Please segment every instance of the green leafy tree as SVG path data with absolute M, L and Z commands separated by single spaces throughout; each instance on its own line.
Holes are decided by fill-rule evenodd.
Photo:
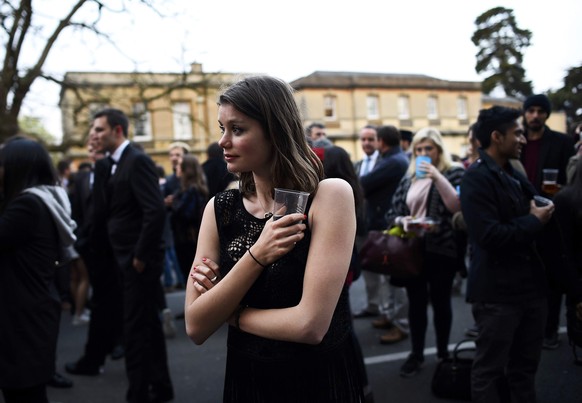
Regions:
M 476 28 L 471 40 L 479 49 L 476 55 L 477 61 L 475 68 L 476 72 L 488 74 L 482 83 L 484 93 L 489 94 L 496 88 L 501 87 L 507 96 L 522 98 L 533 94 L 531 81 L 525 80 L 525 70 L 522 65 L 523 61 L 523 52 L 530 44 L 532 33 L 528 30 L 520 29 L 517 25 L 512 9 L 501 7 L 496 7 L 485 12 L 476 18 L 475 22 Z
M 43 126 L 40 118 L 29 116 L 21 116 L 18 120 L 20 130 L 22 133 L 37 139 L 46 144 L 52 144 L 55 140 L 54 136 Z
M 556 91 L 550 91 L 548 95 L 554 108 L 558 110 L 563 110 L 566 114 L 568 126 L 570 127 L 575 124 L 582 121 L 582 66 L 570 68 L 564 78 L 564 86 Z

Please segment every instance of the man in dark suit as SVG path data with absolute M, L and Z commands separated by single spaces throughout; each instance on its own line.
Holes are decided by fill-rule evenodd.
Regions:
M 95 152 L 93 141 L 90 137 L 89 142 L 89 154 L 92 162 L 86 170 L 79 170 L 73 178 L 71 198 L 72 216 L 78 225 L 76 232 L 77 240 L 75 246 L 87 266 L 92 293 L 91 302 L 91 316 L 88 329 L 87 341 L 83 355 L 79 360 L 65 364 L 65 369 L 68 373 L 76 375 L 94 376 L 100 373 L 107 355 L 112 352 L 112 359 L 123 358 L 123 349 L 121 345 L 122 333 L 122 296 L 120 282 L 120 275 L 113 262 L 113 255 L 109 242 L 95 243 L 91 242 L 91 237 L 93 226 L 93 202 L 92 191 L 94 180 L 94 163 L 104 156 Z M 102 238 L 107 239 L 105 234 Z
M 378 143 L 378 149 L 380 153 L 379 161 L 375 164 L 374 169 L 366 175 L 360 177 L 360 181 L 362 186 L 367 203 L 367 214 L 368 230 L 384 230 L 387 226 L 385 215 L 391 205 L 393 195 L 402 177 L 405 173 L 409 164 L 409 160 L 400 148 L 400 140 L 401 138 L 399 130 L 393 126 L 382 126 L 377 129 Z
M 529 180 L 540 194 L 551 199 L 554 193 L 547 193 L 543 185 L 543 169 L 558 169 L 557 183 L 562 186 L 566 184 L 566 170 L 569 159 L 575 154 L 574 143 L 572 137 L 550 129 L 546 124 L 551 112 L 551 105 L 549 99 L 543 94 L 529 96 L 524 102 L 523 109 L 523 121 L 527 143 L 521 156 L 521 160 L 525 168 Z M 558 330 L 564 290 L 558 285 L 559 281 L 550 275 L 550 293 L 548 299 L 548 316 L 543 347 L 548 350 L 555 349 L 560 345 Z M 557 272 L 553 267 L 559 259 L 554 248 L 541 248 L 541 252 L 549 273 Z M 544 237 L 550 240 L 558 236 L 554 226 L 547 226 L 544 230 Z M 541 246 L 547 243 L 542 241 Z
M 392 203 L 392 197 L 401 179 L 405 174 L 409 164 L 408 158 L 402 151 L 400 147 L 401 135 L 399 130 L 393 126 L 381 126 L 376 129 L 378 150 L 380 155 L 372 170 L 365 174 L 360 176 L 360 182 L 363 189 L 366 202 L 367 230 L 384 230 L 388 227 L 385 216 Z M 388 285 L 388 278 L 382 279 L 377 275 L 363 271 L 366 284 L 366 288 L 368 295 L 368 307 L 359 316 L 368 316 L 369 312 L 379 314 L 381 304 L 379 295 L 375 298 L 377 302 L 376 308 L 378 312 L 374 312 L 370 293 L 380 294 L 379 289 L 382 281 L 387 288 L 386 296 L 387 302 L 386 310 L 381 318 L 372 322 L 373 327 L 389 330 L 386 334 L 380 336 L 380 344 L 390 344 L 398 342 L 407 337 L 408 329 L 407 315 L 408 311 L 408 300 L 402 287 L 396 287 Z M 365 131 L 361 131 L 360 138 L 365 139 Z
M 92 231 L 99 237 L 106 233 L 106 239 L 97 239 L 98 244 L 108 240 L 112 249 L 115 263 L 120 273 L 123 293 L 124 337 L 126 369 L 129 385 L 126 397 L 128 402 L 135 403 L 168 401 L 173 399 L 173 388 L 170 380 L 164 334 L 158 312 L 157 300 L 153 296 L 160 292 L 163 257 L 162 233 L 165 220 L 165 209 L 158 183 L 158 177 L 155 165 L 149 156 L 132 146 L 128 140 L 128 118 L 118 109 L 105 109 L 95 115 L 89 134 L 96 139 L 96 150 L 110 155 L 96 163 L 94 190 L 95 227 Z M 104 224 L 102 228 L 97 227 L 99 223 Z
M 354 164 L 354 168 L 359 178 L 363 177 L 372 171 L 380 158 L 380 153 L 378 149 L 378 143 L 377 130 L 376 126 L 371 125 L 367 125 L 359 131 L 359 139 L 362 150 L 365 154 L 363 158 Z M 386 286 L 387 282 L 385 276 L 367 271 L 363 271 L 362 275 L 365 283 L 367 304 L 363 309 L 353 314 L 354 318 L 374 317 L 380 315 L 380 308 L 382 304 L 380 300 L 382 293 L 381 289 Z M 366 238 L 368 230 L 368 225 L 365 213 L 358 224 L 356 241 L 359 250 Z M 365 200 L 366 206 L 368 202 Z M 367 206 L 365 210 L 367 214 Z

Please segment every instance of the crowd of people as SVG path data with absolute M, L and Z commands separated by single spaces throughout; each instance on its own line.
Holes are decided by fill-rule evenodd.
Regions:
M 47 402 L 46 387 L 70 388 L 74 383 L 56 369 L 56 343 L 62 311 L 70 311 L 74 326 L 87 325 L 87 340 L 79 359 L 63 366 L 68 375 L 97 376 L 102 373 L 107 358 L 125 360 L 128 388 L 125 398 L 129 402 L 158 402 L 171 400 L 174 395 L 169 371 L 165 339 L 175 334 L 174 317 L 167 307 L 163 284 L 169 288 L 184 287 L 194 255 L 202 211 L 207 201 L 209 184 L 217 193 L 233 179 L 222 159 L 222 166 L 210 157 L 206 163 L 213 175 L 208 178 L 196 157 L 187 154 L 188 146 L 183 143 L 172 143 L 169 151 L 174 173 L 161 181 L 153 160 L 128 139 L 129 120 L 121 110 L 105 109 L 94 115 L 89 132 L 88 149 L 89 161 L 82 163 L 74 173 L 69 161 L 63 160 L 54 165 L 47 151 L 40 143 L 20 135 L 5 141 L 0 152 L 0 183 L 2 191 L 2 204 L 0 208 L 1 276 L 2 318 L 12 325 L 1 332 L 2 354 L 0 373 L 0 385 L 6 402 Z M 169 247 L 177 251 L 173 260 L 167 258 Z M 176 159 L 172 154 L 177 148 L 182 151 Z M 215 156 L 216 144 L 208 151 Z
M 384 330 L 378 342 L 391 345 L 410 338 L 411 352 L 399 370 L 402 377 L 413 377 L 423 368 L 429 304 L 432 308 L 438 360 L 446 360 L 454 316 L 451 299 L 456 276 L 467 276 L 466 298 L 473 312 L 476 350 L 471 384 L 474 402 L 518 401 L 535 402 L 535 376 L 542 348 L 555 349 L 560 343 L 557 330 L 563 302 L 582 319 L 582 259 L 578 245 L 582 239 L 582 176 L 580 140 L 551 130 L 545 123 L 552 110 L 544 94 L 526 98 L 522 110 L 496 106 L 482 111 L 468 133 L 470 147 L 464 159 L 452 156 L 438 130 L 427 126 L 414 133 L 391 126 L 364 126 L 358 134 L 365 157 L 353 164 L 348 153 L 328 139 L 323 124 L 316 123 L 304 128 L 290 85 L 270 76 L 246 77 L 226 88 L 217 100 L 220 140 L 209 147 L 202 165 L 184 142 L 174 142 L 168 150 L 172 173 L 168 175 L 139 146 L 128 141 L 128 117 L 118 109 L 105 109 L 94 115 L 89 132 L 89 161 L 72 174 L 69 162 L 53 166 L 47 151 L 37 142 L 17 135 L 0 148 L 0 203 L 1 317 L 19 331 L 3 330 L 0 334 L 0 385 L 6 402 L 47 403 L 46 386 L 72 386 L 55 368 L 59 322 L 63 308 L 71 311 L 75 326 L 88 323 L 87 340 L 79 360 L 65 364 L 67 374 L 99 376 L 108 358 L 125 360 L 128 402 L 165 402 L 174 399 L 165 338 L 172 336 L 173 315 L 167 306 L 165 292 L 185 288 L 184 322 L 187 334 L 197 344 L 202 344 L 225 323 L 229 324 L 223 401 L 254 401 L 373 402 L 373 396 L 353 320 L 369 318 L 373 327 Z M 361 269 L 359 251 L 369 231 L 398 227 L 421 238 L 422 274 L 408 280 L 369 272 Z M 305 211 L 273 217 L 275 187 L 310 193 Z M 368 305 L 356 313 L 350 308 L 350 285 L 361 276 L 365 284 Z M 544 170 L 558 170 L 555 187 L 544 182 Z M 429 217 L 434 226 L 420 231 L 412 223 Z
M 400 376 L 412 377 L 422 369 L 428 303 L 432 306 L 438 360 L 447 359 L 451 353 L 447 350 L 453 317 L 451 298 L 455 275 L 468 273 L 466 299 L 471 305 L 475 325 L 467 330 L 467 335 L 475 337 L 476 353 L 472 375 L 472 401 L 487 402 L 510 401 L 535 402 L 535 376 L 542 349 L 556 349 L 560 344 L 558 329 L 564 293 L 568 296 L 566 305 L 582 319 L 582 260 L 574 245 L 579 244 L 582 233 L 582 210 L 574 206 L 580 199 L 580 139 L 551 130 L 545 123 L 551 112 L 550 102 L 545 95 L 534 95 L 525 99 L 522 110 L 496 106 L 482 111 L 468 133 L 468 150 L 465 158 L 452 158 L 436 129 L 426 128 L 415 132 L 410 146 L 409 163 L 405 173 L 398 169 L 396 156 L 405 154 L 395 140 L 389 147 L 384 132 L 399 133 L 395 127 L 364 127 L 359 134 L 365 158 L 355 164 L 368 208 L 367 231 L 400 226 L 405 231 L 414 231 L 410 220 L 429 217 L 439 225 L 422 235 L 423 269 L 421 275 L 413 279 L 392 278 L 364 271 L 368 306 L 353 315 L 357 318 L 376 317 L 371 326 L 389 331 L 380 337 L 380 343 L 396 343 L 411 337 L 411 353 L 401 367 Z M 554 185 L 545 184 L 544 170 L 554 170 L 557 174 Z M 385 196 L 377 202 L 378 189 L 391 195 L 387 201 Z M 430 162 L 416 162 L 419 156 L 428 156 Z

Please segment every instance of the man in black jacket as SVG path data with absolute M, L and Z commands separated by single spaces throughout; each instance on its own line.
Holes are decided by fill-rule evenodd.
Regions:
M 537 207 L 532 199 L 536 191 L 526 178 L 512 168 L 509 159 L 518 158 L 525 143 L 524 131 L 518 120 L 521 114 L 519 110 L 497 106 L 480 112 L 474 131 L 481 145 L 480 159 L 467 170 L 461 185 L 461 204 L 470 242 L 473 248 L 467 288 L 467 300 L 472 304 L 472 312 L 480 332 L 476 340 L 477 350 L 472 373 L 472 397 L 474 402 L 501 402 L 501 387 L 506 379 L 513 401 L 535 402 L 535 376 L 540 358 L 547 308 L 546 295 L 547 281 L 543 265 L 536 251 L 535 241 L 552 215 L 554 206 Z
M 572 137 L 550 129 L 546 124 L 551 112 L 551 105 L 549 99 L 543 94 L 529 96 L 524 102 L 523 109 L 523 121 L 527 143 L 520 158 L 526 170 L 528 178 L 538 192 L 549 199 L 553 198 L 553 192 L 549 193 L 551 188 L 556 192 L 558 187 L 543 188 L 543 169 L 554 169 L 558 170 L 557 184 L 561 186 L 565 185 L 567 179 L 566 170 L 570 157 L 575 154 L 574 143 Z M 558 331 L 561 307 L 563 300 L 564 289 L 559 285 L 559 281 L 553 275 L 549 277 L 550 285 L 548 300 L 548 316 L 546 324 L 543 348 L 548 349 L 554 349 L 559 347 Z M 556 248 L 541 248 L 541 253 L 549 273 L 556 273 L 558 268 L 553 267 L 560 258 L 556 254 Z M 544 237 L 548 240 L 541 245 L 550 244 L 551 240 L 559 236 L 554 226 L 544 229 Z
M 84 353 L 77 361 L 66 363 L 65 370 L 69 373 L 76 375 L 94 376 L 100 374 L 107 355 L 111 352 L 114 359 L 123 357 L 122 336 L 122 296 L 118 270 L 112 262 L 113 257 L 109 242 L 97 243 L 91 242 L 92 230 L 94 226 L 93 215 L 93 203 L 94 163 L 105 156 L 95 152 L 93 142 L 90 138 L 89 143 L 89 154 L 93 162 L 88 170 L 79 170 L 73 179 L 73 191 L 71 195 L 72 216 L 78 225 L 76 233 L 77 237 L 76 248 L 86 264 L 92 289 L 91 308 L 91 314 Z M 105 234 L 102 238 L 107 239 Z
M 162 234 L 165 221 L 165 208 L 158 182 L 158 176 L 155 165 L 149 156 L 131 145 L 128 140 L 128 118 L 118 109 L 106 109 L 95 114 L 90 135 L 96 137 L 96 150 L 110 155 L 96 162 L 93 194 L 95 224 L 94 233 L 99 234 L 105 233 L 112 249 L 115 264 L 120 274 L 123 292 L 124 335 L 126 371 L 130 383 L 126 398 L 130 403 L 159 402 L 173 400 L 173 389 L 169 374 L 165 341 L 155 296 L 160 292 L 164 252 L 162 242 Z M 98 226 L 101 222 L 104 226 L 103 233 Z M 101 243 L 107 241 L 102 238 L 95 241 Z

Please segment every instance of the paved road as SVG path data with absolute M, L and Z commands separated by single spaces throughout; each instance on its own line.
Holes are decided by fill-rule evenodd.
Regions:
M 437 362 L 434 353 L 434 335 L 430 327 L 427 337 L 427 354 L 424 368 L 420 374 L 410 379 L 399 378 L 398 372 L 410 348 L 408 340 L 389 346 L 380 345 L 377 340 L 381 332 L 372 328 L 368 319 L 357 319 L 354 324 L 363 349 L 369 377 L 377 403 L 450 403 L 454 401 L 439 399 L 430 394 L 430 381 Z M 225 346 L 226 326 L 215 334 L 202 346 L 196 346 L 185 335 L 182 321 L 177 321 L 178 334 L 175 338 L 167 340 L 171 373 L 175 388 L 175 403 L 215 403 L 221 401 L 225 358 Z M 573 365 L 571 350 L 565 341 L 566 337 L 562 334 L 562 346 L 555 351 L 544 351 L 538 375 L 538 389 L 539 403 L 582 403 L 582 367 Z M 67 390 L 49 389 L 49 399 L 54 403 L 123 403 L 126 386 L 126 380 L 122 361 L 107 361 L 104 374 L 97 377 L 73 377 L 75 384 L 73 388 Z M 58 367 L 62 372 L 64 363 L 78 358 L 85 341 L 87 327 L 72 327 L 70 315 L 63 315 L 58 352 Z M 455 313 L 451 342 L 456 343 L 464 338 L 463 330 L 472 323 L 469 307 L 462 296 L 454 296 L 453 300 Z M 356 310 L 364 305 L 364 284 L 359 280 L 353 284 L 351 291 L 352 306 Z M 168 302 L 175 313 L 182 311 L 183 293 L 168 294 Z

